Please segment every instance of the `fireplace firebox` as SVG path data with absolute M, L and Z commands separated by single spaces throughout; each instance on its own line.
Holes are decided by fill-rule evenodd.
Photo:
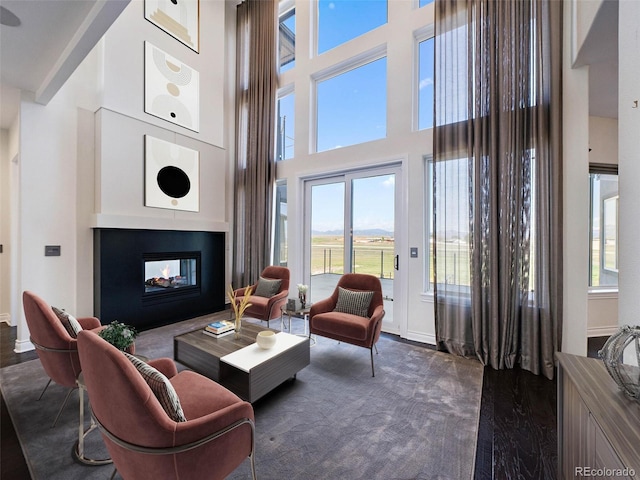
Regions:
M 135 326 L 140 331 L 186 319 L 223 310 L 225 290 L 225 233 L 218 232 L 177 231 L 99 228 L 94 230 L 94 313 L 104 325 L 115 320 Z
M 183 252 L 181 253 L 167 253 L 147 254 L 143 255 L 144 279 L 144 291 L 145 295 L 165 294 L 173 294 L 180 290 L 180 293 L 192 288 L 198 288 L 199 284 L 198 280 L 199 276 L 200 252 Z

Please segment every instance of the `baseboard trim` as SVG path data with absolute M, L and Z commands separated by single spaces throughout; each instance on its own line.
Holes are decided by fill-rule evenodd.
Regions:
M 605 327 L 592 327 L 587 329 L 587 337 L 595 337 L 610 336 L 618 331 L 619 326 L 609 326 Z
M 406 339 L 409 340 L 428 344 L 433 345 L 437 344 L 435 334 L 427 334 L 416 332 L 407 332 Z
M 8 324 L 10 326 L 12 326 L 11 319 L 11 315 L 8 313 L 0 313 L 0 322 L 4 322 Z
M 21 341 L 16 339 L 15 343 L 14 352 L 17 353 L 24 353 L 26 352 L 35 350 L 35 346 L 28 340 Z

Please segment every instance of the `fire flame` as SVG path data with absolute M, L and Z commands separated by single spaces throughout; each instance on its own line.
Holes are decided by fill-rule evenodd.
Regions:
M 170 268 L 168 264 L 167 264 L 164 269 L 161 269 L 161 271 L 162 277 L 167 279 L 170 278 Z

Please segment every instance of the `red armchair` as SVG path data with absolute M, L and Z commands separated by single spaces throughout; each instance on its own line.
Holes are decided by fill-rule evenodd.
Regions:
M 286 302 L 288 297 L 290 273 L 289 269 L 285 267 L 273 266 L 269 266 L 264 269 L 260 276 L 268 280 L 280 280 L 279 290 L 272 296 L 266 297 L 255 295 L 259 282 L 251 285 L 252 291 L 250 298 L 251 306 L 245 311 L 245 315 L 252 318 L 256 318 L 267 322 L 267 327 L 269 327 L 269 321 L 276 318 L 281 318 L 281 308 Z M 240 302 L 244 296 L 244 293 L 247 287 L 235 290 L 236 302 Z
M 188 370 L 178 373 L 175 363 L 169 357 L 147 362 L 167 378 L 179 400 L 185 421 L 173 421 L 139 371 L 125 355 L 93 332 L 81 331 L 78 336 L 78 345 L 84 380 L 91 404 L 92 414 L 100 429 L 107 448 L 120 475 L 126 480 L 165 479 L 224 479 L 249 456 L 251 463 L 252 476 L 255 480 L 254 455 L 254 412 L 250 403 L 243 401 L 230 391 L 208 378 Z
M 36 347 L 37 354 L 45 371 L 50 378 L 38 400 L 41 399 L 52 380 L 59 385 L 70 388 L 67 395 L 55 418 L 52 427 L 55 425 L 72 391 L 77 387 L 76 380 L 81 370 L 81 366 L 77 349 L 77 340 L 70 335 L 54 312 L 51 306 L 40 297 L 29 291 L 24 291 L 23 296 L 23 306 L 32 344 Z M 100 321 L 95 317 L 76 318 L 83 329 L 102 329 Z
M 380 280 L 373 275 L 351 273 L 342 275 L 331 297 L 315 303 L 311 307 L 309 316 L 310 334 L 315 334 L 370 349 L 371 359 L 372 376 L 375 376 L 373 356 L 373 349 L 380 335 L 384 315 L 382 290 Z M 342 311 L 335 311 L 339 298 L 340 288 L 353 292 L 373 292 L 368 308 L 359 315 Z

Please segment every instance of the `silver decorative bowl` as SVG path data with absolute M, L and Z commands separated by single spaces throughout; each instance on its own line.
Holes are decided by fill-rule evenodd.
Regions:
M 607 370 L 610 375 L 619 387 L 628 396 L 640 402 L 640 326 L 631 326 L 627 325 L 622 327 L 606 341 L 602 349 L 598 352 L 598 356 L 602 359 Z M 627 363 L 624 362 L 626 357 Z

